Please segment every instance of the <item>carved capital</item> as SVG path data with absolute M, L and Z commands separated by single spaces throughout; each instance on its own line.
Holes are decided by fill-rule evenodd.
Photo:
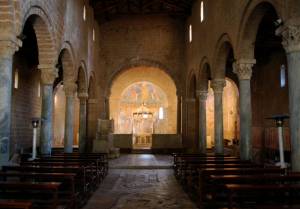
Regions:
M 300 23 L 299 19 L 295 19 L 293 20 L 287 21 L 287 23 L 276 30 L 276 34 L 279 35 L 281 35 L 283 40 L 282 43 L 282 44 L 288 54 L 289 53 L 299 51 L 300 51 Z
M 45 66 L 39 66 L 39 68 L 41 71 L 41 83 L 44 85 L 53 85 L 54 81 L 58 76 L 58 69 L 57 69 L 54 67 L 49 67 L 49 66 L 45 68 Z
M 226 85 L 226 83 L 225 79 L 216 79 L 212 80 L 210 85 L 214 92 L 215 93 L 223 93 L 223 90 Z
M 19 47 L 23 46 L 22 45 L 22 42 L 18 39 L 14 40 L 16 41 L 8 40 L 0 40 L 0 57 L 3 58 L 11 58 L 16 51 L 18 51 Z
M 69 97 L 75 96 L 76 90 L 77 92 L 77 87 L 76 83 L 72 82 L 64 82 L 64 88 L 63 86 L 66 96 Z
M 208 92 L 206 91 L 197 90 L 196 93 L 196 94 L 200 101 L 206 101 L 207 100 Z
M 233 72 L 238 75 L 239 80 L 250 80 L 252 75 L 252 69 L 255 64 L 256 64 L 256 60 L 254 59 L 241 59 L 233 63 Z
M 88 98 L 88 93 L 84 92 L 79 92 L 78 94 L 78 98 L 81 100 L 87 100 Z

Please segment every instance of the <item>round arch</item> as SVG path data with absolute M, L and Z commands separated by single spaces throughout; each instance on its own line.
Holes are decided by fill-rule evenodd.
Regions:
M 188 90 L 188 98 L 193 99 L 197 98 L 196 97 L 197 83 L 197 77 L 195 73 L 192 73 L 190 79 L 189 77 Z
M 118 133 L 118 127 L 128 121 L 129 125 L 134 123 L 130 121 L 134 119 L 131 118 L 133 113 L 139 109 L 148 109 L 149 107 L 154 117 L 158 116 L 159 104 L 162 97 L 157 95 L 164 95 L 158 92 L 163 92 L 166 96 L 167 102 L 163 108 L 166 116 L 162 121 L 156 121 L 162 123 L 165 129 L 155 133 L 173 134 L 177 133 L 177 97 L 176 93 L 177 91 L 175 83 L 169 75 L 164 71 L 158 68 L 152 67 L 138 66 L 140 67 L 134 67 L 126 70 L 116 76 L 112 83 L 109 99 L 109 104 L 110 118 L 114 119 L 116 129 L 116 133 Z M 127 95 L 129 99 L 124 99 L 122 96 L 127 88 L 130 87 L 130 94 Z M 122 115 L 125 115 L 123 121 Z M 141 97 L 144 102 L 141 102 Z M 153 125 L 155 126 L 156 122 Z
M 43 9 L 37 6 L 32 6 L 25 14 L 22 23 L 22 28 L 24 28 L 25 24 L 28 20 L 32 21 L 32 23 L 34 30 L 36 34 L 37 42 L 39 50 L 39 67 L 40 69 L 47 68 L 54 68 L 55 65 L 57 61 L 57 53 L 55 45 L 54 33 L 52 29 L 53 24 L 48 16 L 44 11 Z
M 208 57 L 204 57 L 201 62 L 199 69 L 198 78 L 198 90 L 203 91 L 207 91 L 208 89 L 208 81 L 211 80 L 211 70 L 209 62 L 207 58 Z
M 223 34 L 219 39 L 217 43 L 215 48 L 213 69 L 212 74 L 213 79 L 224 79 L 225 77 L 226 71 L 226 67 L 227 59 L 229 55 L 231 50 L 233 51 L 232 43 L 230 37 L 227 35 L 229 34 Z
M 63 70 L 63 81 L 66 82 L 75 82 L 77 78 L 77 74 L 75 69 L 74 66 L 74 58 L 71 51 L 70 52 L 67 48 L 63 48 L 60 53 L 59 58 L 60 59 L 61 59 L 62 66 Z
M 280 13 L 279 6 L 274 4 L 274 1 L 268 0 L 260 0 L 258 1 L 250 1 L 246 7 L 244 13 L 243 17 L 240 23 L 239 30 L 240 33 L 237 40 L 238 41 L 237 46 L 237 55 L 238 59 L 245 58 L 250 59 L 254 59 L 254 53 L 256 36 L 258 31 L 259 26 L 263 18 L 267 11 L 271 10 L 272 8 L 281 19 L 284 16 Z
M 95 81 L 96 83 L 95 78 L 96 80 L 95 76 L 95 72 L 93 70 L 90 74 L 88 84 L 88 91 L 89 99 L 95 99 L 96 97 L 96 90 Z
M 78 86 L 78 93 L 87 93 L 88 91 L 88 86 L 87 73 L 87 69 L 84 61 L 81 61 L 81 63 L 78 70 L 77 82 Z
M 136 59 L 136 58 L 128 61 L 122 65 L 114 72 L 111 75 L 106 86 L 105 92 L 105 96 L 108 98 L 111 94 L 110 90 L 111 90 L 114 80 L 120 75 L 124 72 L 126 72 L 126 71 L 136 67 L 141 67 L 141 66 L 150 68 L 154 68 L 159 69 L 168 75 L 169 79 L 170 77 L 172 81 L 175 85 L 177 90 L 181 90 L 181 86 L 179 80 L 173 76 L 171 72 L 172 72 L 168 67 L 159 62 L 148 59 Z M 180 92 L 181 91 L 177 91 L 177 95 L 179 96 Z

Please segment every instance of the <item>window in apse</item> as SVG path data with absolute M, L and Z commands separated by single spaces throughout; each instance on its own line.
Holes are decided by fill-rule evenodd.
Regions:
M 164 119 L 164 112 L 163 107 L 160 107 L 159 110 L 159 119 L 162 120 Z

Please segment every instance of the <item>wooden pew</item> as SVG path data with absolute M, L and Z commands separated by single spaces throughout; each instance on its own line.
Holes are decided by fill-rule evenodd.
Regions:
M 86 182 L 91 182 L 92 184 L 90 185 L 94 185 L 94 191 L 101 182 L 103 178 L 103 176 L 99 174 L 98 168 L 95 164 L 95 163 L 90 161 L 78 162 L 72 161 L 74 162 L 64 161 L 41 161 L 43 162 L 36 161 L 32 161 L 30 162 L 21 162 L 21 166 L 37 166 L 41 167 L 45 166 L 46 168 L 47 166 L 54 167 L 52 166 L 59 167 L 84 167 L 86 172 Z
M 0 200 L 0 209 L 31 209 L 32 207 L 32 202 L 30 201 L 21 201 L 5 200 Z
M 22 200 L 28 200 L 32 201 L 33 207 L 35 209 L 44 209 L 42 208 L 52 209 L 65 208 L 58 204 L 58 190 L 62 183 L 54 182 L 0 182 L 0 198 L 5 200 L 10 199 L 16 200 L 18 198 Z
M 220 168 L 218 169 L 233 168 L 237 168 L 241 169 L 246 168 L 262 168 L 262 165 L 253 164 L 253 163 L 236 164 L 232 163 L 224 164 L 198 164 L 194 163 L 196 164 L 189 164 L 183 169 L 181 171 L 179 178 L 180 182 L 184 183 L 182 184 L 187 184 L 187 186 L 193 185 L 193 184 L 198 182 L 199 170 L 204 169 L 212 168 L 215 169 Z
M 261 197 L 260 200 L 267 201 L 265 200 L 270 200 L 271 197 L 273 202 L 274 201 L 281 201 L 279 202 L 286 201 L 295 201 L 295 198 L 299 198 L 300 186 L 300 184 L 225 184 L 224 186 L 228 194 L 228 209 L 233 209 L 234 204 L 237 203 L 237 198 L 234 197 L 237 195 L 245 194 L 243 195 L 243 200 L 248 197 L 246 196 L 245 195 L 254 194 Z M 293 197 L 294 194 L 299 194 L 294 196 Z M 299 200 L 298 203 L 299 205 Z
M 287 175 L 273 174 L 267 174 L 239 175 L 211 175 L 207 180 L 205 184 L 206 191 L 206 195 L 210 193 L 211 199 L 211 203 L 215 204 L 218 202 L 224 205 L 226 192 L 224 188 L 225 183 L 226 184 L 250 184 L 254 185 L 261 184 L 259 185 L 270 184 L 298 184 L 300 181 L 300 174 L 298 173 L 292 173 Z
M 54 156 L 52 157 L 43 157 L 39 159 L 34 160 L 40 162 L 50 162 L 48 161 L 57 162 L 86 162 L 90 161 L 95 163 L 96 166 L 100 176 L 103 178 L 107 175 L 108 171 L 108 162 L 104 160 L 100 159 L 96 156 Z
M 62 183 L 62 184 L 59 191 L 59 202 L 71 209 L 76 208 L 76 200 L 80 199 L 80 195 L 79 191 L 76 191 L 75 178 L 76 174 L 70 173 L 40 173 L 18 172 L 4 172 L 0 171 L 0 180 L 3 181 L 7 182 L 11 181 L 16 182 L 18 179 L 18 182 L 58 182 Z
M 271 168 L 212 168 L 198 169 L 198 182 L 195 186 L 195 190 L 197 191 L 197 198 L 200 205 L 204 203 L 207 194 L 210 190 L 207 189 L 210 188 L 206 186 L 206 183 L 209 182 L 209 178 L 213 175 L 217 176 L 232 175 L 255 175 L 262 174 L 260 175 L 281 174 L 285 174 L 285 169 L 282 169 L 273 167 Z
M 82 198 L 83 201 L 87 199 L 91 194 L 92 191 L 88 188 L 91 186 L 87 183 L 86 174 L 86 168 L 81 166 L 70 166 L 66 167 L 62 166 L 3 166 L 2 169 L 5 172 L 11 171 L 24 172 L 48 173 L 75 173 L 76 175 L 75 180 L 75 184 L 78 186 L 77 189 L 82 195 L 81 194 Z

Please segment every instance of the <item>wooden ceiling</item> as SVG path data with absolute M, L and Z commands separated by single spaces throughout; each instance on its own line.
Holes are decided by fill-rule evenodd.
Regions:
M 164 14 L 169 15 L 173 17 L 180 17 L 184 18 L 190 15 L 192 6 L 195 0 L 90 0 L 90 4 L 94 9 L 94 13 L 97 20 L 101 23 L 120 17 L 127 15 L 153 14 Z

